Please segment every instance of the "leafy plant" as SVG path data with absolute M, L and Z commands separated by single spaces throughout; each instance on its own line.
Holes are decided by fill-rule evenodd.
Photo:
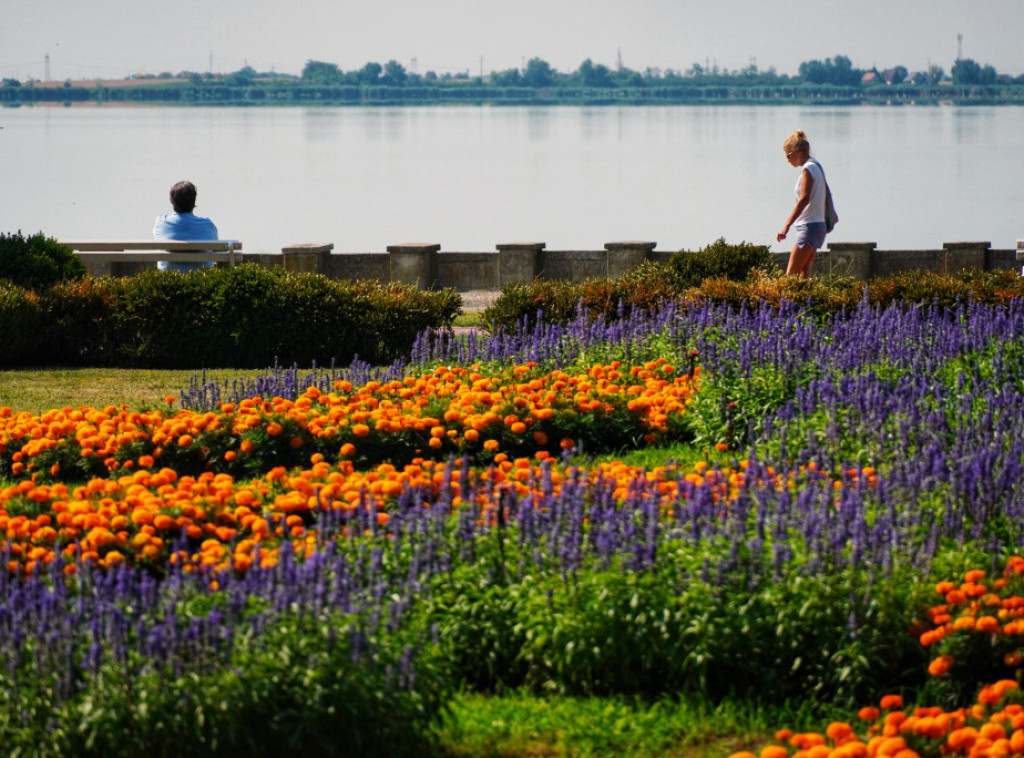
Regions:
M 678 285 L 683 288 L 699 286 L 703 280 L 722 277 L 734 281 L 742 281 L 755 271 L 777 273 L 778 268 L 768 246 L 742 242 L 738 244 L 728 244 L 724 237 L 695 252 L 681 251 L 671 257 L 668 264 L 678 278 Z
M 85 267 L 71 249 L 40 233 L 25 238 L 20 231 L 12 234 L 0 233 L 0 280 L 6 279 L 22 288 L 39 290 L 52 286 L 59 282 L 83 278 L 87 274 Z

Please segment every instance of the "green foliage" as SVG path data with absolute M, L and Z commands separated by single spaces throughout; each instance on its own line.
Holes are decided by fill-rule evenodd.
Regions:
M 652 313 L 669 300 L 677 300 L 707 279 L 718 277 L 725 281 L 741 281 L 755 274 L 764 278 L 776 276 L 779 272 L 768 247 L 744 243 L 730 245 L 721 239 L 697 252 L 678 252 L 665 265 L 648 260 L 616 279 L 589 279 L 582 282 L 558 281 L 539 279 L 528 284 L 506 286 L 493 305 L 484 312 L 484 318 L 494 328 L 518 329 L 524 324 L 531 326 L 540 318 L 549 323 L 565 323 L 575 316 L 579 308 L 593 318 L 605 316 L 614 317 L 623 312 L 638 314 Z
M 440 584 L 428 608 L 428 619 L 438 625 L 443 652 L 462 684 L 479 691 L 500 693 L 519 688 L 579 697 L 621 695 L 656 698 L 671 694 L 688 698 L 767 697 L 776 700 L 808 698 L 822 705 L 863 703 L 888 687 L 923 681 L 924 652 L 906 632 L 920 599 L 912 580 L 879 583 L 866 592 L 863 577 L 846 574 L 806 577 L 793 572 L 775 582 L 756 587 L 734 586 L 714 591 L 690 574 L 702 558 L 697 555 L 660 556 L 657 571 L 638 574 L 589 566 L 565 578 L 553 572 L 528 571 L 507 581 L 497 581 L 492 546 L 477 546 L 482 550 L 473 566 L 467 566 Z M 867 621 L 855 638 L 848 633 L 851 613 Z M 514 552 L 515 536 L 508 537 L 505 548 Z M 510 555 L 505 566 L 515 566 L 515 557 Z
M 742 242 L 738 244 L 727 244 L 724 238 L 720 239 L 696 252 L 681 251 L 672 256 L 668 264 L 678 277 L 678 286 L 685 288 L 699 286 L 703 280 L 711 278 L 724 278 L 735 281 L 742 281 L 755 271 L 776 273 L 778 268 L 768 246 Z
M 0 332 L 17 336 L 0 357 L 0 365 L 19 366 L 28 363 L 163 368 L 263 368 L 276 364 L 349 363 L 355 355 L 371 363 L 387 364 L 409 351 L 417 334 L 428 328 L 450 326 L 460 308 L 460 298 L 454 290 L 422 291 L 405 285 L 333 280 L 314 274 L 297 274 L 247 264 L 233 268 L 204 269 L 186 274 L 148 271 L 130 278 L 110 278 L 64 283 L 33 293 L 7 284 L 0 287 Z
M 592 318 L 616 315 L 620 310 L 641 313 L 653 313 L 667 301 L 677 298 L 683 290 L 674 271 L 667 265 L 646 261 L 617 279 L 592 278 L 581 282 L 539 279 L 527 284 L 505 286 L 495 303 L 484 311 L 483 318 L 493 328 L 517 329 L 525 325 L 532 327 L 540 317 L 546 323 L 567 323 L 582 309 Z
M 1012 271 L 990 271 L 967 270 L 953 274 L 940 275 L 928 272 L 912 271 L 885 277 L 875 277 L 868 284 L 870 301 L 884 306 L 896 301 L 911 304 L 933 304 L 945 307 L 951 306 L 962 300 L 970 299 L 991 304 L 1004 304 L 1013 298 L 1024 297 L 1024 279 Z
M 87 278 L 60 283 L 39 293 L 39 302 L 45 325 L 37 334 L 37 362 L 42 365 L 108 365 L 116 361 L 120 346 L 115 316 L 116 290 L 112 291 L 107 282 Z
M 456 291 L 449 289 L 435 291 L 394 283 L 380 285 L 372 282 L 356 282 L 353 288 L 361 319 L 369 321 L 357 335 L 351 337 L 351 343 L 364 346 L 354 351 L 362 358 L 371 362 L 388 363 L 407 352 L 418 334 L 429 327 L 446 327 L 452 324 L 461 307 L 461 299 Z
M 85 691 L 55 707 L 52 690 L 60 683 L 22 675 L 15 690 L 6 671 L 0 673 L 0 688 L 14 696 L 0 712 L 0 738 L 8 755 L 71 755 L 87 757 L 178 756 L 186 745 L 190 756 L 273 756 L 303 753 L 321 756 L 419 756 L 429 753 L 429 727 L 437 722 L 448 695 L 438 669 L 425 658 L 417 663 L 417 687 L 407 688 L 387 668 L 397 671 L 405 637 L 400 634 L 394 641 L 382 640 L 375 660 L 354 661 L 344 634 L 336 634 L 331 627 L 348 624 L 344 618 L 295 618 L 272 627 L 258 641 L 238 640 L 229 663 L 212 671 L 178 674 L 168 671 L 129 674 L 130 661 L 108 659 Z
M 778 277 L 768 276 L 756 271 L 744 282 L 720 278 L 705 279 L 693 295 L 710 301 L 730 304 L 737 307 L 744 305 L 751 306 L 757 303 L 766 303 L 778 308 L 784 301 L 805 304 L 809 311 L 816 314 L 831 314 L 846 308 L 853 308 L 864 296 L 865 283 L 848 277 L 816 277 L 805 279 L 794 277 Z
M 83 278 L 86 274 L 85 267 L 71 249 L 50 238 L 44 236 L 41 232 L 26 238 L 19 232 L 11 234 L 0 233 L 0 280 L 6 279 L 19 286 L 29 289 L 43 289 L 64 281 Z
M 4 280 L 0 279 L 0 332 L 3 336 L 3 349 L 0 353 L 0 362 L 5 365 L 24 365 L 32 361 L 37 361 L 39 354 L 39 336 L 44 328 L 45 318 L 35 293 L 26 292 L 23 288 Z

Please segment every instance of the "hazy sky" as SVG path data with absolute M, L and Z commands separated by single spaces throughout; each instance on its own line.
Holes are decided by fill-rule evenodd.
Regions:
M 43 79 L 49 54 L 51 79 L 122 78 L 130 74 L 212 70 L 230 73 L 248 64 L 257 70 L 299 74 L 308 59 L 332 62 L 348 72 L 372 61 L 397 60 L 409 70 L 475 74 L 520 67 L 531 57 L 541 57 L 564 74 L 575 70 L 586 57 L 614 68 L 620 55 L 624 66 L 640 71 L 650 68 L 686 70 L 695 62 L 737 71 L 755 62 L 760 69 L 795 74 L 801 61 L 847 55 L 858 68 L 905 66 L 914 72 L 935 63 L 948 72 L 956 57 L 960 33 L 963 56 L 1015 76 L 1024 73 L 1024 0 L 433 0 L 0 0 L 0 77 Z

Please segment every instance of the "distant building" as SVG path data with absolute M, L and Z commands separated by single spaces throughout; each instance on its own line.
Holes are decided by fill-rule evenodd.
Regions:
M 869 84 L 876 83 L 880 80 L 878 74 L 874 71 L 869 71 L 864 73 L 861 79 L 862 84 Z

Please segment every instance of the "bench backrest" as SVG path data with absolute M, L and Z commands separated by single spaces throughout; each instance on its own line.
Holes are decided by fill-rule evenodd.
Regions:
M 227 252 L 230 265 L 236 265 L 236 253 L 242 250 L 242 242 L 234 240 L 169 241 L 163 240 L 143 239 L 139 240 L 59 240 L 60 244 L 70 247 L 81 259 L 96 262 L 127 262 L 170 261 L 187 263 L 223 260 L 223 254 Z
M 204 251 L 227 252 L 242 250 L 242 242 L 235 240 L 179 241 L 167 241 L 146 239 L 125 241 L 111 240 L 92 240 L 70 241 L 61 240 L 60 244 L 70 247 L 74 252 L 116 252 L 139 251 L 167 251 L 180 252 L 193 251 L 200 252 Z

